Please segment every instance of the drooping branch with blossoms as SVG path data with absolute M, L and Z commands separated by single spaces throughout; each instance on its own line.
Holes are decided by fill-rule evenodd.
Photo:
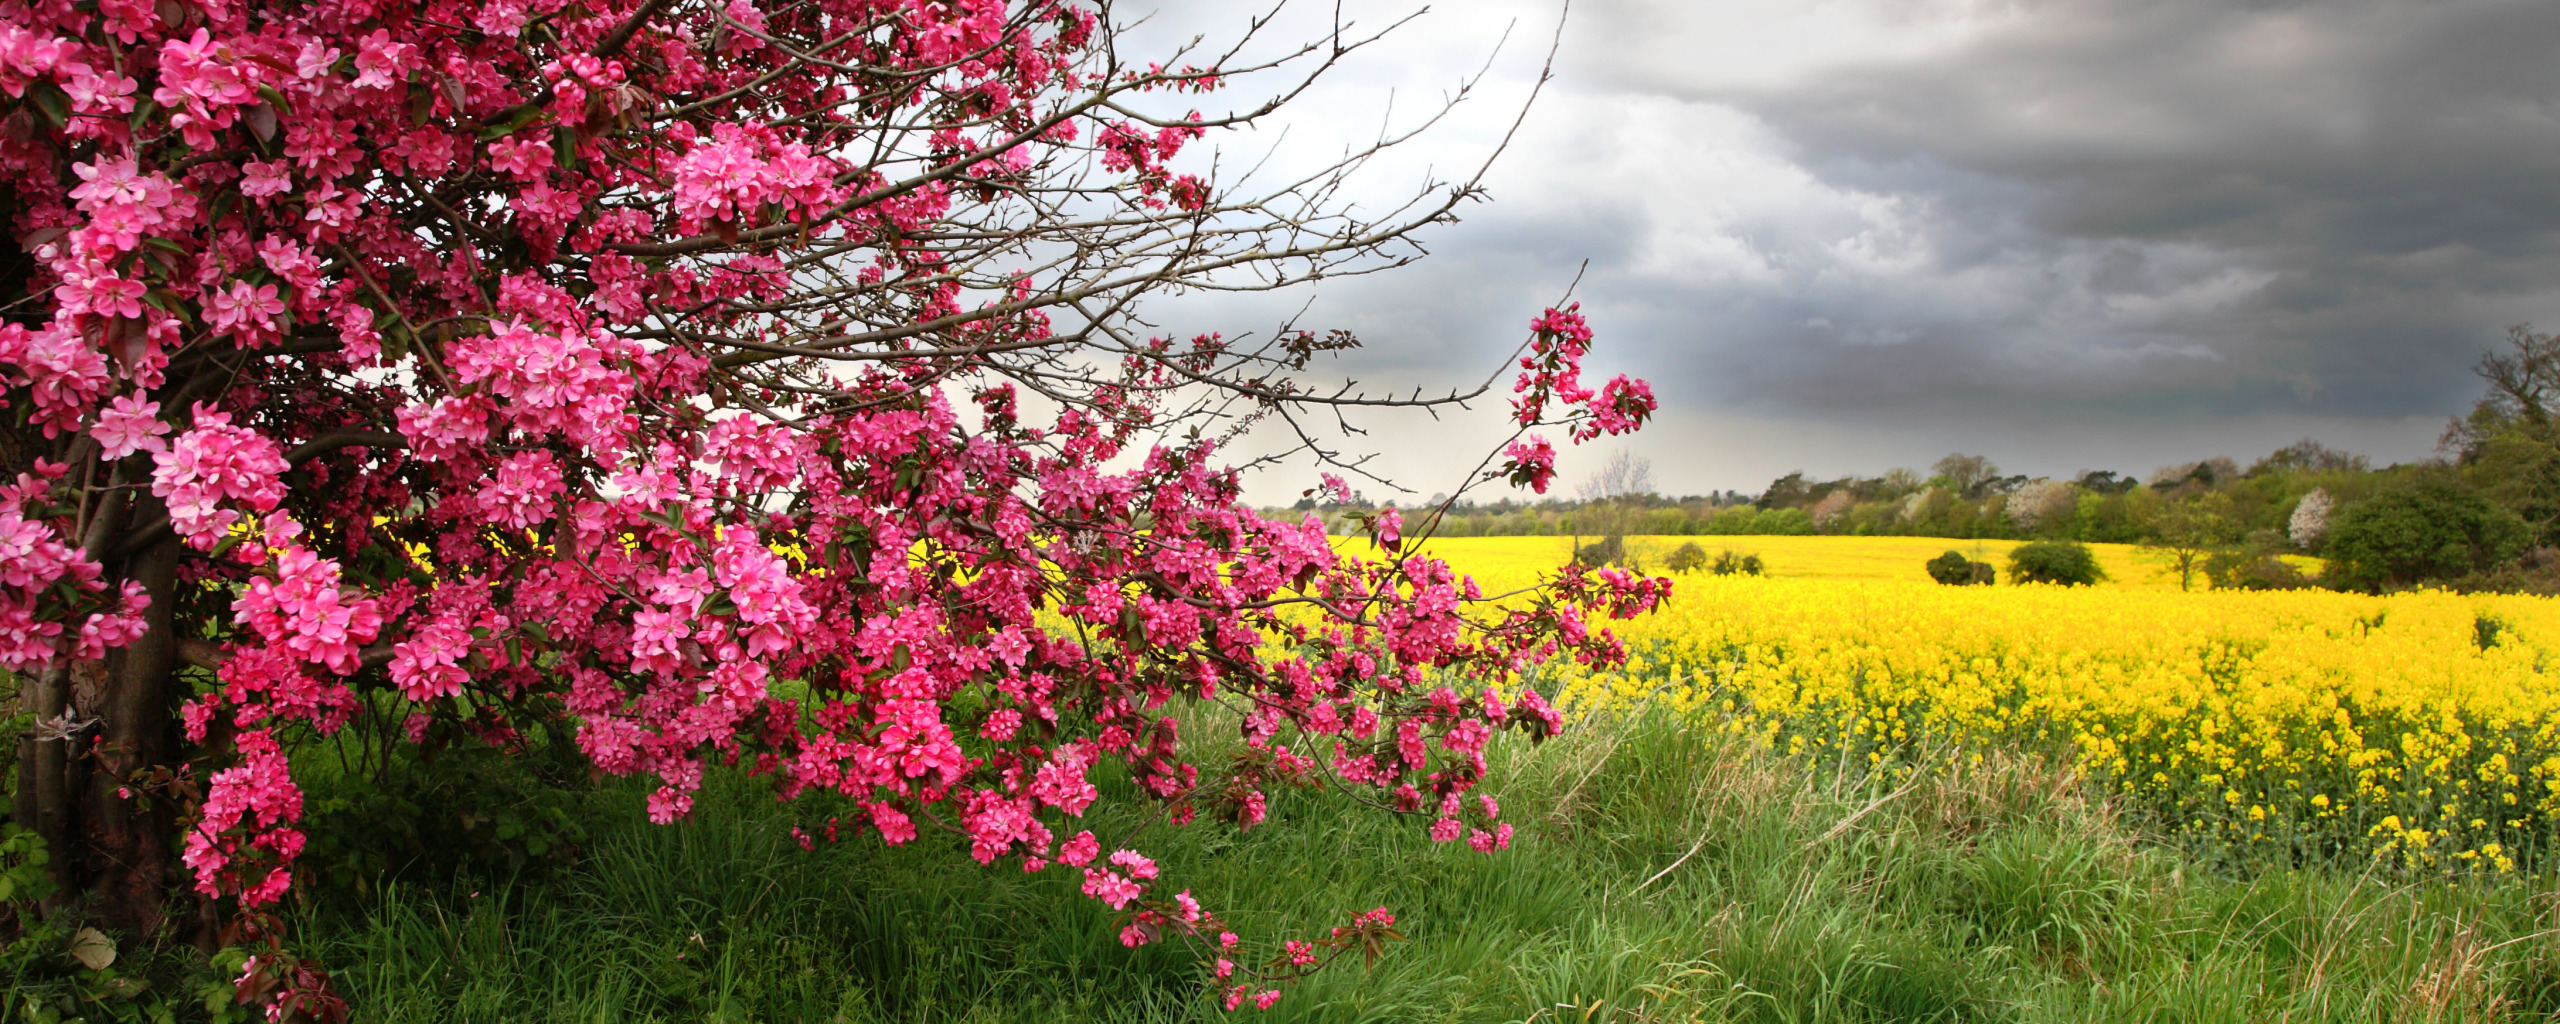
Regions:
M 1665 582 L 1567 569 L 1533 601 L 1492 608 L 1472 582 L 1409 550 L 1392 515 L 1371 526 L 1387 558 L 1343 555 L 1316 522 L 1269 522 L 1247 509 L 1218 441 L 1269 413 L 1465 399 L 1373 398 L 1301 382 L 1314 357 L 1354 342 L 1286 331 L 1258 344 L 1146 337 L 1138 305 L 1194 289 L 1275 288 L 1411 259 L 1409 236 L 1480 192 L 1473 180 L 1428 185 L 1403 207 L 1361 217 L 1333 199 L 1370 150 L 1311 175 L 1264 184 L 1202 155 L 1211 133 L 1251 124 L 1377 36 L 1348 29 L 1262 59 L 1245 43 L 1140 66 L 1120 56 L 1108 4 L 1030 0 L 111 2 L 0 0 L 0 171 L 22 260 L 8 273 L 0 345 L 9 477 L 0 494 L 0 653 L 35 724 L 21 745 L 15 818 L 44 834 L 65 879 L 147 928 L 173 888 L 244 910 L 279 900 L 304 842 L 292 748 L 394 708 L 402 736 L 510 745 L 532 725 L 565 720 L 598 770 L 653 780 L 649 817 L 679 819 L 715 763 L 769 777 L 782 795 L 841 793 L 890 844 L 935 827 L 965 836 L 977 861 L 1082 870 L 1087 894 L 1131 915 L 1124 939 L 1224 932 L 1188 896 L 1153 897 L 1154 864 L 1073 826 L 1099 795 L 1087 774 L 1113 758 L 1176 820 L 1260 821 L 1271 784 L 1322 776 L 1489 851 L 1510 835 L 1477 787 L 1494 730 L 1552 734 L 1558 717 L 1516 674 L 1541 659 L 1622 657 L 1589 615 L 1635 615 L 1661 598 Z M 1545 313 L 1522 352 L 1515 421 L 1583 439 L 1635 429 L 1654 407 L 1642 382 L 1579 383 L 1591 333 L 1570 308 Z M 1176 695 L 1228 706 L 1253 755 L 1203 771 L 1164 708 Z M 1493 475 L 1542 490 L 1554 467 L 1547 441 L 1519 438 Z M 1203 96 L 1278 79 L 1250 109 L 1207 116 Z

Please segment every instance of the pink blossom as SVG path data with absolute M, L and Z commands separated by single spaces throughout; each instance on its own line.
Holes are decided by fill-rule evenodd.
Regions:
M 548 143 L 528 138 L 508 137 L 492 142 L 489 147 L 489 165 L 492 170 L 525 180 L 540 178 L 549 172 L 553 165 L 553 153 Z
M 363 40 L 354 62 L 358 74 L 351 84 L 359 89 L 374 89 L 387 88 L 395 84 L 414 66 L 417 47 L 413 44 L 393 42 L 388 29 L 376 29 Z
M 286 547 L 271 560 L 272 575 L 252 579 L 234 606 L 241 621 L 255 630 L 272 646 L 343 675 L 351 673 L 360 665 L 360 646 L 373 640 L 382 624 L 378 608 L 371 599 L 349 599 L 340 588 L 340 563 L 320 557 L 299 545 Z
M 1081 745 L 1070 744 L 1059 749 L 1049 762 L 1041 766 L 1032 789 L 1032 795 L 1049 806 L 1053 806 L 1070 815 L 1080 815 L 1099 795 L 1098 789 L 1085 779 L 1085 773 L 1092 764 L 1092 758 Z
M 562 474 L 550 451 L 534 451 L 515 454 L 499 465 L 493 478 L 480 491 L 477 497 L 480 508 L 492 521 L 512 529 L 523 529 L 547 518 L 552 503 L 564 490 Z
M 1113 853 L 1109 859 L 1111 863 L 1128 871 L 1131 877 L 1140 880 L 1151 880 L 1157 877 L 1158 869 L 1154 862 L 1132 850 L 1123 849 Z
M 1088 831 L 1077 834 L 1061 847 L 1057 860 L 1072 867 L 1082 867 L 1092 862 L 1099 855 L 1099 843 L 1093 833 Z
M 682 793 L 669 786 L 662 786 L 650 794 L 646 802 L 648 819 L 655 824 L 667 824 L 687 815 L 692 808 L 693 798 L 688 794 Z
M 392 680 L 410 700 L 425 702 L 459 694 L 469 680 L 469 675 L 459 664 L 469 653 L 474 638 L 461 623 L 444 619 L 437 619 L 416 630 L 408 640 L 394 644 L 389 669 Z
M 1533 435 L 1524 441 L 1514 441 L 1506 448 L 1505 455 L 1509 461 L 1505 473 L 1515 486 L 1529 486 L 1537 493 L 1544 494 L 1555 475 L 1554 461 L 1555 454 L 1551 446 L 1544 438 Z
M 415 454 L 426 461 L 438 461 L 456 456 L 488 439 L 491 406 L 484 398 L 475 395 L 467 398 L 445 397 L 423 405 L 404 406 L 396 413 L 401 433 L 407 437 Z
M 141 316 L 143 306 L 141 300 L 148 290 L 142 282 L 123 279 L 111 274 L 102 274 L 92 277 L 68 278 L 56 290 L 56 295 L 65 308 L 103 316 L 132 318 Z
M 245 174 L 239 186 L 240 193 L 250 198 L 261 199 L 290 192 L 293 186 L 288 163 L 282 160 L 270 161 L 248 161 L 243 164 Z
M 1116 872 L 1095 868 L 1087 868 L 1084 872 L 1083 893 L 1102 902 L 1115 910 L 1123 909 L 1143 892 L 1143 887 L 1136 882 Z
M 103 457 L 114 461 L 137 451 L 163 452 L 168 444 L 160 439 L 173 429 L 157 417 L 158 405 L 137 393 L 130 393 L 119 397 L 99 413 L 91 434 L 101 443 Z
M 284 312 L 285 307 L 274 284 L 253 285 L 244 280 L 232 280 L 227 289 L 209 289 L 202 299 L 207 325 L 217 333 L 238 336 L 253 345 L 272 336 L 275 330 L 275 318 Z
M 167 450 L 156 454 L 152 493 L 167 501 L 174 530 L 199 550 L 211 550 L 222 531 L 241 520 L 241 511 L 223 505 L 236 505 L 261 514 L 273 509 L 285 494 L 281 476 L 288 467 L 274 442 L 257 432 L 230 425 L 228 415 L 199 405 L 194 412 L 196 427 L 179 435 Z

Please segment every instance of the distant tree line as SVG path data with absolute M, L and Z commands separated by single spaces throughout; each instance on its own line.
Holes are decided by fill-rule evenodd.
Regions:
M 1953 453 L 1928 468 L 1824 480 L 1790 472 L 1753 496 L 1731 491 L 1673 498 L 1654 493 L 1644 462 L 1621 454 L 1570 496 L 1538 501 L 1458 502 L 1427 524 L 1443 501 L 1403 502 L 1412 533 L 1428 525 L 1438 537 L 1559 536 L 1610 544 L 1627 535 L 1846 535 L 2132 543 L 2150 547 L 2183 584 L 2257 588 L 2321 585 L 2372 592 L 2421 586 L 2560 593 L 2560 339 L 2519 326 L 2475 368 L 2488 387 L 2468 415 L 2453 420 L 2434 460 L 2381 467 L 2306 437 L 2245 465 L 2221 456 L 2162 467 L 2143 477 L 2093 470 L 2068 479 L 2006 475 L 1987 457 Z M 2301 553 L 2327 559 L 2323 577 L 2308 579 L 2278 556 Z M 1357 494 L 1348 506 L 1299 502 L 1335 522 L 1370 504 Z

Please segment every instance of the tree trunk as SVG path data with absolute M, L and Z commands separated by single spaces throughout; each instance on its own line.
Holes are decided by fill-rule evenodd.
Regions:
M 98 898 L 96 911 L 103 920 L 138 937 L 158 931 L 175 872 L 173 844 L 175 820 L 165 792 L 143 786 L 143 776 L 174 761 L 178 747 L 173 710 L 177 644 L 174 628 L 176 569 L 184 549 L 173 534 L 134 554 L 123 575 L 142 584 L 151 597 L 146 633 L 129 646 L 109 653 L 102 676 L 107 688 L 101 701 L 86 712 L 99 716 L 101 733 L 80 811 L 84 887 Z
M 56 664 L 33 671 L 22 695 L 22 707 L 35 718 L 30 732 L 21 738 L 17 785 L 13 806 L 14 819 L 35 831 L 44 840 L 58 891 L 47 904 L 48 913 L 76 889 L 76 873 L 71 871 L 71 808 L 66 787 L 70 740 L 57 728 L 68 700 L 69 666 Z
M 175 871 L 175 814 L 165 786 L 144 784 L 156 769 L 173 764 L 179 748 L 174 712 L 178 641 L 175 630 L 177 569 L 185 550 L 175 535 L 167 535 L 122 558 L 107 551 L 119 516 L 107 512 L 90 548 L 106 554 L 104 580 L 113 588 L 128 580 L 140 582 L 150 597 L 144 636 L 100 661 L 78 661 L 30 672 L 21 705 L 38 723 L 19 743 L 13 816 L 44 838 L 57 891 L 45 908 L 49 914 L 84 903 L 84 918 L 140 938 L 159 931 Z M 159 511 L 159 501 L 145 497 L 137 509 L 146 516 Z

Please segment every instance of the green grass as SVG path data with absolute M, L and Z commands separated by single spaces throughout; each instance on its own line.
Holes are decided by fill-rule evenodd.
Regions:
M 1661 721 L 1591 724 L 1543 747 L 1498 744 L 1497 792 L 1520 831 L 1514 850 L 1490 856 L 1427 841 L 1418 822 L 1380 815 L 1329 793 L 1294 793 L 1275 800 L 1271 822 L 1241 834 L 1219 825 L 1148 829 L 1137 844 L 1162 862 L 1166 884 L 1189 889 L 1260 943 L 1323 931 L 1350 911 L 1388 904 L 1410 938 L 1368 969 L 1349 959 L 1292 988 L 1278 1007 L 1252 1016 L 1277 1021 L 2546 1021 L 2560 1018 L 2560 962 L 2550 881 L 2515 877 L 2393 882 L 2334 869 L 2222 874 L 2148 842 L 2056 768 L 2027 760 L 1945 768 L 1908 785 L 1814 769 Z M 306 913 L 296 947 L 329 965 L 363 1021 L 1177 1021 L 1221 1018 L 1198 967 L 1175 947 L 1121 948 L 1110 912 L 1075 893 L 1071 873 L 980 868 L 948 840 L 889 850 L 869 836 L 803 852 L 787 833 L 808 809 L 778 805 L 756 781 L 724 776 L 709 783 L 691 820 L 668 828 L 644 823 L 635 789 L 596 793 L 583 862 L 527 885 L 472 879 L 392 885 L 361 901 Z M 1091 824 L 1108 841 L 1139 821 L 1099 811 Z

